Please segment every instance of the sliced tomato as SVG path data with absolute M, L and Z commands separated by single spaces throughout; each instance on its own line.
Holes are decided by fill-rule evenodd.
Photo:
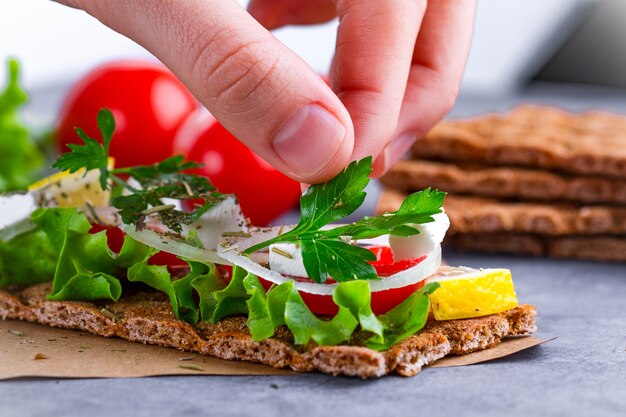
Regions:
M 371 305 L 372 311 L 376 314 L 383 314 L 395 307 L 424 285 L 427 280 L 423 280 L 418 283 L 403 287 L 382 291 L 372 292 Z M 300 294 L 303 300 L 310 310 L 316 314 L 323 315 L 336 315 L 339 309 L 332 299 L 332 296 L 305 293 L 301 291 Z
M 372 292 L 371 306 L 374 314 L 383 314 L 395 307 L 420 288 L 425 285 L 426 279 L 403 287 L 380 291 Z M 374 267 L 381 278 L 387 277 L 415 266 L 426 259 L 426 255 L 419 258 L 394 262 L 392 250 L 389 246 L 373 246 L 368 248 L 376 255 L 377 259 L 371 263 Z M 307 293 L 303 291 L 299 291 L 302 298 L 305 303 L 313 313 L 321 315 L 335 315 L 338 311 L 338 307 L 334 302 L 331 295 L 323 295 Z M 267 291 L 272 286 L 272 282 L 259 277 L 260 282 Z M 309 278 L 293 278 L 297 281 L 310 282 Z M 328 279 L 327 284 L 335 283 L 333 279 Z
M 228 283 L 231 280 L 232 276 L 232 266 L 228 265 L 218 265 L 220 264 L 216 265 L 217 269 L 221 276 L 224 281 Z
M 395 307 L 416 291 L 425 285 L 426 279 L 417 283 L 403 287 L 382 291 L 372 293 L 371 305 L 372 309 L 375 314 L 383 314 Z M 338 307 L 334 302 L 331 295 L 320 295 L 307 293 L 300 291 L 300 295 L 305 303 L 313 313 L 320 315 L 329 315 L 334 316 L 338 311 Z M 262 278 L 258 278 L 267 291 L 274 284 Z
M 424 260 L 426 256 L 421 257 L 408 260 L 404 260 L 396 262 L 394 259 L 392 249 L 388 246 L 374 246 L 367 248 L 370 250 L 376 255 L 377 259 L 371 263 L 377 272 L 379 276 L 384 277 L 392 275 L 410 268 L 418 264 Z
M 108 246 L 111 251 L 118 255 L 123 245 L 125 233 L 121 229 L 117 227 L 111 226 L 105 226 L 98 224 L 93 224 L 89 232 L 90 234 L 94 234 L 98 233 L 102 231 L 106 231 L 107 241 Z

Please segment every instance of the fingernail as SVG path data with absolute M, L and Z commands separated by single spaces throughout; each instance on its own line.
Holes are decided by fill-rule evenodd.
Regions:
M 346 133 L 345 127 L 335 116 L 319 105 L 306 105 L 293 113 L 282 126 L 274 137 L 272 143 L 274 149 L 295 175 L 305 177 L 314 175 L 323 170 L 333 158 L 340 148 Z
M 393 164 L 400 159 L 410 148 L 415 141 L 417 137 L 417 133 L 409 133 L 401 135 L 388 144 L 385 150 L 385 158 L 387 167 Z

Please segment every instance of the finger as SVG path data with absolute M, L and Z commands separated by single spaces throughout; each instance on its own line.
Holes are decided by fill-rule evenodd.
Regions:
M 331 74 L 331 84 L 351 115 L 355 131 L 355 143 L 352 158 L 358 159 L 371 155 L 377 157 L 391 137 L 396 127 L 405 90 L 416 38 L 427 1 L 401 0 L 338 0 L 337 4 L 340 21 L 338 32 L 336 53 Z
M 438 0 L 429 4 L 416 44 L 407 87 L 394 140 L 386 147 L 385 151 L 375 163 L 375 174 L 381 175 L 408 150 L 417 137 L 421 137 L 448 113 L 456 100 L 471 41 L 475 4 L 475 0 Z
M 319 182 L 329 179 L 347 165 L 353 148 L 353 129 L 348 112 L 330 89 L 310 67 L 257 23 L 249 14 L 234 1 L 204 0 L 171 1 L 167 0 L 111 0 L 104 5 L 96 0 L 73 1 L 112 28 L 128 36 L 145 47 L 166 64 L 226 128 L 266 161 L 293 178 L 302 182 Z
M 251 0 L 248 6 L 249 13 L 260 23 L 268 29 L 275 29 L 289 24 L 300 25 L 317 24 L 326 22 L 337 16 L 335 0 Z

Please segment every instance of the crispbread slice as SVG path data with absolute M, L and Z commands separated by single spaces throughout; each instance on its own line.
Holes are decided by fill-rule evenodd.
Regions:
M 216 324 L 202 323 L 194 326 L 174 318 L 169 304 L 163 293 L 140 294 L 126 298 L 119 302 L 98 306 L 92 303 L 48 301 L 44 296 L 51 289 L 48 282 L 19 291 L 0 290 L 0 317 L 35 322 L 51 326 L 83 330 L 94 334 L 192 351 L 225 359 L 257 362 L 280 368 L 288 368 L 303 372 L 317 371 L 337 375 L 346 375 L 364 378 L 379 377 L 389 373 L 411 376 L 419 372 L 423 366 L 432 363 L 450 353 L 460 354 L 495 346 L 505 336 L 527 334 L 535 331 L 536 310 L 532 306 L 524 305 L 500 314 L 474 319 L 449 321 L 444 323 L 430 320 L 426 329 L 383 352 L 352 345 L 330 346 L 317 346 L 312 343 L 305 346 L 294 346 L 292 336 L 286 328 L 281 328 L 274 337 L 260 342 L 253 342 L 243 317 L 230 317 Z
M 623 240 L 626 229 L 626 207 L 602 206 L 578 206 L 562 204 L 546 204 L 510 202 L 480 197 L 451 195 L 447 195 L 444 203 L 444 207 L 451 223 L 449 234 L 508 232 L 557 236 L 614 235 L 619 240 Z M 393 190 L 384 190 L 380 198 L 377 210 L 380 213 L 398 209 L 406 194 Z
M 529 234 L 493 233 L 459 233 L 446 238 L 445 245 L 469 252 L 502 253 L 537 256 L 546 256 L 550 257 L 615 262 L 626 262 L 626 237 L 619 238 L 610 236 L 573 236 L 551 237 Z
M 465 164 L 454 164 L 423 160 L 400 160 L 380 180 L 385 185 L 392 188 L 409 192 L 431 187 L 458 194 L 470 194 L 488 197 L 514 198 L 543 201 L 567 201 L 594 204 L 602 203 L 619 204 L 626 204 L 626 180 L 596 176 L 574 176 L 533 169 L 510 167 L 495 167 L 487 165 Z
M 424 138 L 416 142 L 412 149 L 413 155 L 417 158 L 475 162 L 492 165 L 512 165 L 541 168 L 578 174 L 596 174 L 626 178 L 626 118 L 606 113 L 596 112 L 577 114 L 570 114 L 554 108 L 542 106 L 524 106 L 502 115 L 487 115 L 468 120 L 446 121 L 438 125 Z

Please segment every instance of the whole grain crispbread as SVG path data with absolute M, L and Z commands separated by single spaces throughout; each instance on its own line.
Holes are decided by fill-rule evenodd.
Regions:
M 502 253 L 536 256 L 546 256 L 550 257 L 613 262 L 626 262 L 626 237 L 602 236 L 569 236 L 549 237 L 532 234 L 498 233 L 457 233 L 446 238 L 445 246 L 469 252 Z
M 443 205 L 450 220 L 450 235 L 461 233 L 502 233 L 507 232 L 527 234 L 538 234 L 552 236 L 587 236 L 600 235 L 615 236 L 618 240 L 623 238 L 626 233 L 626 207 L 604 206 L 577 206 L 565 204 L 545 204 L 514 202 L 478 197 L 469 196 L 447 195 Z M 377 209 L 379 213 L 397 210 L 406 194 L 399 191 L 386 189 L 382 192 Z
M 287 368 L 303 372 L 317 371 L 335 375 L 345 375 L 366 378 L 378 377 L 391 373 L 407 376 L 416 375 L 424 365 L 432 363 L 448 354 L 463 354 L 497 345 L 503 337 L 534 332 L 536 311 L 533 306 L 523 305 L 499 314 L 473 319 L 436 322 L 431 317 L 425 329 L 383 352 L 349 344 L 338 346 L 294 345 L 291 333 L 285 328 L 280 328 L 275 336 L 260 342 L 253 341 L 248 331 L 245 317 L 229 317 L 215 324 L 204 323 L 191 325 L 174 317 L 166 297 L 160 293 L 143 293 L 123 299 L 119 302 L 100 305 L 85 302 L 49 301 L 44 296 L 50 291 L 50 284 L 46 283 L 19 290 L 0 290 L 0 318 L 25 320 L 51 326 L 82 330 L 105 337 L 118 337 L 133 341 L 196 352 L 224 359 L 257 362 L 280 368 Z
M 494 165 L 509 165 L 540 168 L 576 174 L 593 174 L 611 176 L 626 179 L 626 117 L 600 112 L 572 114 L 551 107 L 541 106 L 521 106 L 505 114 L 481 116 L 473 119 L 445 121 L 438 125 L 422 139 L 416 142 L 411 151 L 415 158 L 451 161 L 463 161 Z
M 424 160 L 400 160 L 380 180 L 385 186 L 404 191 L 411 192 L 430 187 L 457 194 L 469 194 L 490 197 L 543 201 L 565 201 L 592 204 L 606 203 L 611 204 L 626 204 L 626 180 L 597 176 L 577 176 L 533 169 L 514 167 L 497 167 L 486 165 L 462 163 L 456 164 Z

